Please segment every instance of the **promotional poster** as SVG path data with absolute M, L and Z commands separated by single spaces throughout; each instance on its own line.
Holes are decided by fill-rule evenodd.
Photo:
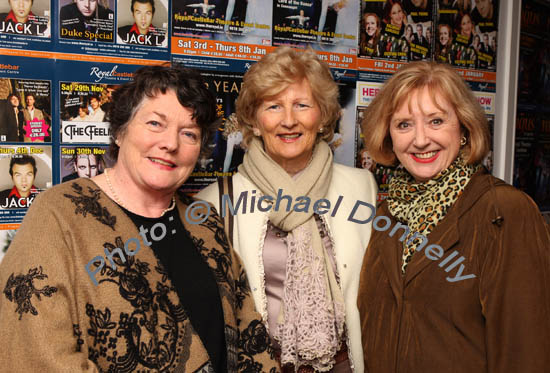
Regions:
M 495 106 L 496 94 L 495 92 L 479 91 L 474 90 L 474 94 L 477 98 L 478 102 L 485 112 L 489 127 L 491 138 L 490 150 L 488 155 L 482 160 L 482 164 L 492 173 L 494 161 L 493 157 L 494 143 L 493 139 L 494 135 L 495 115 Z
M 485 0 L 473 2 L 463 1 L 438 0 L 438 13 L 436 29 L 436 41 L 435 60 L 448 63 L 454 66 L 483 70 L 495 71 L 496 66 L 498 19 L 498 0 Z
M 6 145 L 0 147 L 0 174 L 3 175 L 0 179 L 0 210 L 26 209 L 31 205 L 35 198 L 39 193 L 52 186 L 52 154 L 51 147 L 46 145 Z M 15 217 L 10 214 L 6 215 L 2 214 L 0 217 L 0 223 L 10 223 L 9 219 Z
M 273 1 L 273 25 L 272 29 L 273 45 L 289 45 L 299 47 L 304 47 L 311 43 L 315 43 L 323 36 L 319 29 L 319 22 L 322 10 L 320 1 L 279 0 Z
M 348 0 L 323 0 L 321 3 L 321 13 L 319 16 L 318 28 L 319 34 L 317 38 L 317 43 L 312 45 L 315 49 L 337 53 L 344 53 L 357 55 L 358 36 L 357 35 L 358 30 L 356 26 L 359 17 L 360 9 L 360 5 L 358 1 Z
M 101 173 L 109 165 L 108 148 L 110 138 L 108 113 L 113 93 L 119 85 L 131 79 L 134 71 L 144 65 L 157 65 L 169 62 L 196 68 L 206 79 L 211 90 L 216 93 L 218 109 L 221 118 L 211 155 L 200 159 L 184 190 L 194 193 L 219 177 L 233 174 L 243 159 L 242 135 L 237 129 L 234 104 L 240 90 L 243 75 L 253 64 L 278 46 L 286 45 L 302 49 L 311 47 L 328 64 L 339 87 L 342 111 L 331 145 L 335 162 L 369 168 L 358 125 L 366 108 L 387 78 L 409 61 L 437 59 L 455 65 L 459 74 L 470 82 L 490 120 L 494 123 L 494 114 L 489 113 L 494 101 L 495 62 L 496 48 L 498 0 L 460 1 L 426 0 L 278 0 L 271 2 L 256 0 L 106 0 L 88 1 L 58 0 L 8 0 L 0 9 L 0 44 L 3 57 L 0 66 L 0 107 L 7 115 L 0 125 L 0 146 L 37 146 L 44 143 L 49 145 L 51 183 L 68 181 L 78 176 L 91 177 Z M 520 56 L 520 75 L 528 77 L 527 83 L 520 83 L 520 102 L 533 100 L 544 109 L 546 86 L 546 42 L 533 37 L 521 39 L 532 48 Z M 373 169 L 382 191 L 392 174 L 387 169 L 377 165 Z M 533 30 L 540 30 L 545 22 L 527 15 Z M 468 19 L 472 20 L 470 41 L 461 40 L 468 34 Z M 4 209 L 21 215 L 24 209 Z M 493 164 L 490 157 L 483 161 L 489 167 Z M 442 47 L 448 36 L 448 52 Z M 536 96 L 529 92 L 530 87 L 536 87 Z M 536 13 L 542 13 L 529 5 L 525 6 Z M 13 11 L 16 2 L 24 4 Z
M 520 37 L 519 71 L 518 82 L 518 103 L 531 106 L 534 111 L 550 111 L 550 3 L 546 6 L 532 0 L 530 1 L 524 1 L 522 9 L 522 19 L 521 23 L 522 31 Z
M 246 44 L 271 45 L 271 34 L 272 8 L 260 0 L 245 0 L 207 1 L 193 0 L 189 1 L 172 1 L 172 35 L 216 40 Z
M 359 22 L 360 36 L 358 56 L 362 58 L 385 59 L 385 60 L 404 61 L 431 60 L 433 50 L 433 27 L 434 5 L 432 0 L 414 0 L 396 1 L 390 0 L 370 1 L 362 0 L 361 5 L 361 18 Z
M 103 56 L 107 58 L 95 59 L 105 62 L 115 62 L 132 64 L 137 63 L 144 59 L 164 61 L 169 60 L 168 43 L 168 0 L 140 0 L 131 5 L 131 0 L 102 0 L 86 1 L 58 0 L 59 19 L 57 23 L 58 27 L 55 42 L 55 50 L 59 53 L 80 54 L 84 56 Z M 88 57 L 81 60 L 93 60 Z
M 105 168 L 110 167 L 114 164 L 109 156 L 108 146 L 60 146 L 60 178 L 59 182 L 65 182 L 73 180 L 79 177 L 91 178 L 104 172 Z
M 59 90 L 60 94 L 60 127 L 61 133 L 60 138 L 62 143 L 103 143 L 108 144 L 110 140 L 108 117 L 106 112 L 112 103 L 112 93 L 116 87 L 111 85 L 75 82 L 60 82 Z
M 219 177 L 232 175 L 237 171 L 237 167 L 242 163 L 244 152 L 242 145 L 242 135 L 237 126 L 237 122 L 235 114 L 235 101 L 238 96 L 241 89 L 242 81 L 242 74 L 218 72 L 202 71 L 201 74 L 206 81 L 209 90 L 213 92 L 216 97 L 218 117 L 222 118 L 218 129 L 214 135 L 211 154 L 207 157 L 200 157 L 193 172 L 187 180 L 182 189 L 187 192 L 196 193 L 213 182 Z
M 518 107 L 518 112 L 516 122 L 516 128 L 514 158 L 514 176 L 513 185 L 531 196 L 542 212 L 550 212 L 550 114 L 546 113 L 538 113 L 522 111 Z
M 108 43 L 113 42 L 115 20 L 114 15 L 114 0 L 79 1 L 65 0 L 59 0 L 59 37 L 62 39 L 69 39 L 89 41 L 96 41 Z
M 212 38 L 214 33 L 223 33 L 230 28 L 228 27 L 233 26 L 233 32 L 236 32 L 241 25 L 240 20 L 237 21 L 239 14 L 243 12 L 243 5 L 240 1 L 235 14 L 236 1 L 222 0 L 181 0 L 172 2 L 173 16 L 173 22 L 172 27 L 174 36 L 190 36 L 198 38 Z M 232 11 L 227 15 L 228 2 L 232 3 Z M 228 22 L 226 15 L 231 17 Z M 245 13 L 247 8 L 244 8 Z
M 52 0 L 7 0 L 0 3 L 0 47 L 4 48 L 50 50 L 51 48 L 51 31 L 50 27 L 51 19 Z
M 51 81 L 39 80 L 0 78 L 0 96 L 1 100 L 6 100 L 6 110 L 13 110 L 15 114 L 10 116 L 8 120 L 0 122 L 0 143 L 7 142 L 28 142 L 32 143 L 51 142 L 51 125 L 52 121 L 51 110 Z
M 117 5 L 118 9 L 117 20 L 117 43 L 122 44 L 135 45 L 149 47 L 162 47 L 166 48 L 168 45 L 168 11 L 167 0 L 153 0 L 135 1 L 132 6 L 131 0 L 118 0 Z

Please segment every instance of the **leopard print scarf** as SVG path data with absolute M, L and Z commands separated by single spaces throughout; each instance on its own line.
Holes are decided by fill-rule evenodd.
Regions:
M 453 205 L 468 183 L 471 177 L 481 166 L 477 165 L 466 165 L 460 155 L 450 166 L 431 179 L 426 182 L 419 183 L 403 168 L 398 169 L 389 184 L 389 194 L 387 201 L 390 213 L 400 222 L 408 225 L 410 231 L 403 243 L 402 266 L 402 273 L 405 273 L 406 267 L 411 260 L 416 249 L 423 240 L 418 237 L 408 244 L 409 239 L 417 232 L 426 237 L 445 216 L 449 208 Z

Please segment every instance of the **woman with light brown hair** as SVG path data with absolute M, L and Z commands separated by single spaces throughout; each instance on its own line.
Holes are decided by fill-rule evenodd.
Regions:
M 550 366 L 550 325 L 547 320 L 550 307 L 550 237 L 538 208 L 528 196 L 489 174 L 480 163 L 489 150 L 490 138 L 486 118 L 474 95 L 459 75 L 448 65 L 416 61 L 402 67 L 386 83 L 366 111 L 363 127 L 366 145 L 375 161 L 384 165 L 401 165 L 390 180 L 388 197 L 379 207 L 373 223 L 374 232 L 363 262 L 358 299 L 366 370 L 370 372 L 543 372 Z
M 450 56 L 452 41 L 452 30 L 450 26 L 446 24 L 438 24 L 438 39 L 436 43 L 436 54 L 435 52 L 436 61 L 450 63 Z
M 359 319 L 356 302 L 360 263 L 370 236 L 370 224 L 357 224 L 347 219 L 357 199 L 375 205 L 376 187 L 373 175 L 369 171 L 336 164 L 327 142 L 333 138 L 335 125 L 341 110 L 338 100 L 338 88 L 326 63 L 319 60 L 313 50 L 298 51 L 285 47 L 277 49 L 252 66 L 245 75 L 242 89 L 238 98 L 236 115 L 247 151 L 238 172 L 231 179 L 233 204 L 229 208 L 219 184 L 210 185 L 197 196 L 211 202 L 223 214 L 241 202 L 251 207 L 244 213 L 239 210 L 225 226 L 236 250 L 242 258 L 256 305 L 267 327 L 284 371 L 363 372 L 363 365 Z M 337 211 L 333 211 L 340 197 L 344 196 Z M 320 209 L 318 201 L 325 207 Z

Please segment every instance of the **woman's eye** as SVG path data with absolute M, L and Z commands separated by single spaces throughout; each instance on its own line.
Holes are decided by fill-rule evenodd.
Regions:
M 401 129 L 405 129 L 409 127 L 411 125 L 407 122 L 400 122 L 399 124 L 398 122 L 397 128 Z
M 303 103 L 299 103 L 296 105 L 300 108 L 307 108 L 310 106 L 308 105 Z
M 196 141 L 198 140 L 199 136 L 197 133 L 190 131 L 183 131 L 182 135 L 191 140 Z
M 443 120 L 439 118 L 436 118 L 431 120 L 431 124 L 435 125 L 439 125 L 443 123 Z
M 159 127 L 161 126 L 159 122 L 155 121 L 151 121 L 147 122 L 147 124 L 153 127 Z
M 273 105 L 268 105 L 267 109 L 270 110 L 275 110 L 279 109 L 280 106 L 276 104 L 271 104 Z

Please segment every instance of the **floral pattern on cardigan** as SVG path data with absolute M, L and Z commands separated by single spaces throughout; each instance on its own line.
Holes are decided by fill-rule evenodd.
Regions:
M 41 371 L 126 372 L 213 372 L 206 350 L 190 321 L 166 272 L 149 247 L 140 239 L 141 249 L 133 255 L 113 255 L 96 275 L 98 286 L 94 286 L 84 266 L 105 249 L 111 252 L 123 247 L 127 239 L 141 237 L 136 227 L 120 208 L 89 179 L 79 179 L 55 187 L 41 194 L 30 208 L 24 222 L 0 267 L 0 284 L 7 284 L 0 302 L 0 327 L 3 331 L 0 340 L 9 341 L 11 347 L 0 352 L 0 365 L 11 371 L 35 371 L 39 364 Z M 185 228 L 196 248 L 212 271 L 218 286 L 224 317 L 228 372 L 277 372 L 279 368 L 274 358 L 268 335 L 254 306 L 247 280 L 239 259 L 228 244 L 221 221 L 215 214 L 199 225 L 190 225 L 184 218 L 185 208 L 195 200 L 180 193 L 176 202 Z M 14 302 L 14 278 L 30 284 L 20 301 Z M 30 333 L 51 337 L 47 339 L 24 339 Z M 27 311 L 17 311 L 22 303 Z

